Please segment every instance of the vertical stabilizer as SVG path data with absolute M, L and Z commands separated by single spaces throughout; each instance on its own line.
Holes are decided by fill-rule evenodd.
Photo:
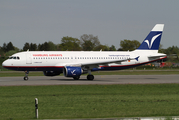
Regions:
M 164 26 L 164 24 L 156 24 L 149 34 L 148 35 L 144 40 L 140 46 L 135 50 L 158 50 L 159 48 L 160 43 L 163 30 Z

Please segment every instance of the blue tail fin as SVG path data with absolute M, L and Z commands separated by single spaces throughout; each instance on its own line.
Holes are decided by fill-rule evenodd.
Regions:
M 156 24 L 149 34 L 148 35 L 144 40 L 137 50 L 158 50 L 159 48 L 161 38 L 164 26 L 164 24 Z

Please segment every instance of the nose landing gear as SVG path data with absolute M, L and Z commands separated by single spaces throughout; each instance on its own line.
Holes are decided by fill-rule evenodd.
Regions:
M 29 71 L 25 71 L 25 73 L 24 80 L 27 81 L 28 79 L 28 77 Z

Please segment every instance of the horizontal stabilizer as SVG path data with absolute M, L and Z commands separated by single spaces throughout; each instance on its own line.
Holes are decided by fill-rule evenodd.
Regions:
M 161 57 L 165 57 L 167 55 L 165 54 L 157 53 L 159 54 L 153 55 L 148 56 L 148 58 L 154 58 Z

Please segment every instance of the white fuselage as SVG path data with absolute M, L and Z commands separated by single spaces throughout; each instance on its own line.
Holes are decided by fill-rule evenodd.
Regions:
M 89 66 L 91 70 L 94 68 L 100 68 L 104 66 L 109 67 L 115 67 L 114 71 L 115 69 L 116 71 L 116 67 L 119 67 L 118 69 L 122 69 L 120 67 L 124 67 L 123 69 L 134 65 L 138 65 L 149 62 L 154 60 L 156 59 L 150 59 L 146 56 L 149 56 L 148 52 L 143 53 L 141 52 L 134 52 L 136 51 L 130 52 L 124 52 L 114 51 L 116 52 L 94 51 L 89 52 L 81 51 L 70 51 L 72 52 L 66 51 L 28 51 L 26 52 L 22 52 L 14 54 L 11 59 L 6 60 L 3 64 L 4 67 L 10 68 L 15 70 L 30 71 L 37 71 L 54 70 L 58 68 L 62 68 L 65 66 Z M 139 56 L 138 60 L 131 58 L 137 58 L 135 57 Z M 155 52 L 153 53 L 151 52 L 150 54 L 155 54 Z M 110 71 L 114 69 L 110 68 Z M 12 58 L 16 57 L 16 59 Z M 17 58 L 18 56 L 19 58 L 18 60 Z

